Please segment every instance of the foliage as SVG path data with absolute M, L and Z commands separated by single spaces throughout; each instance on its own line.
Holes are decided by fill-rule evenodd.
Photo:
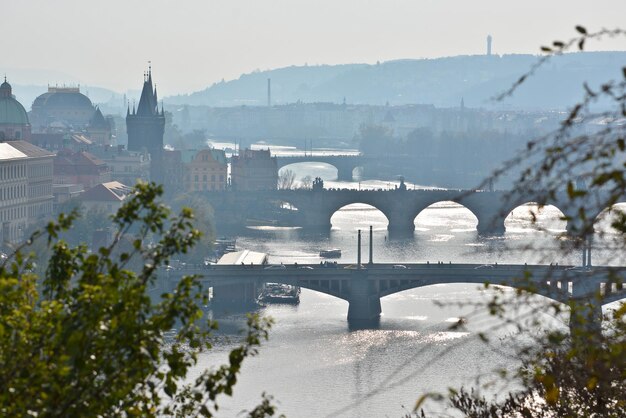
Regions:
M 72 228 L 66 231 L 61 232 L 62 238 L 72 245 L 87 244 L 89 247 L 93 241 L 93 235 L 94 231 L 108 229 L 111 225 L 109 214 L 102 210 L 94 207 L 88 210 L 82 204 L 79 200 L 71 199 L 59 207 L 59 213 L 69 213 L 76 209 L 79 215 L 74 220 L 72 224 Z
M 284 169 L 279 173 L 278 180 L 278 190 L 289 190 L 294 188 L 295 180 L 295 176 L 296 176 L 295 172 L 289 169 Z
M 309 175 L 307 175 L 300 180 L 300 185 L 299 189 L 306 190 L 311 190 L 313 185 L 313 178 Z
M 517 333 L 530 340 L 516 347 L 516 358 L 522 365 L 512 376 L 503 371 L 501 377 L 517 383 L 521 389 L 510 392 L 502 399 L 487 399 L 476 389 L 452 390 L 447 398 L 451 407 L 468 417 L 626 417 L 626 303 L 622 302 L 616 309 L 603 318 L 600 306 L 609 286 L 617 291 L 623 291 L 623 276 L 606 270 L 609 283 L 602 294 L 599 289 L 583 298 L 571 297 L 566 308 L 559 302 L 544 303 L 531 309 L 535 319 L 528 324 L 516 323 Z M 594 225 L 601 210 L 623 201 L 626 196 L 626 141 L 623 123 L 626 117 L 626 67 L 622 67 L 623 79 L 615 81 L 608 81 L 595 89 L 586 84 L 583 100 L 571 109 L 556 132 L 528 143 L 526 151 L 505 164 L 493 177 L 497 178 L 521 166 L 521 173 L 515 185 L 515 191 L 532 191 L 541 205 L 555 200 L 559 194 L 566 192 L 567 199 L 564 218 L 570 225 L 564 249 L 585 245 L 594 233 Z M 509 96 L 554 55 L 562 54 L 572 48 L 583 49 L 589 40 L 626 35 L 626 30 L 604 30 L 592 33 L 578 25 L 576 37 L 567 42 L 555 41 L 551 47 L 541 47 L 548 55 L 544 57 L 499 98 Z M 516 294 L 513 300 L 508 300 L 497 293 L 487 305 L 490 314 L 502 318 L 515 304 L 528 306 L 529 295 L 538 289 L 530 281 Z M 626 216 L 618 209 L 609 214 L 614 235 L 613 249 L 618 256 L 624 254 L 626 243 Z M 570 333 L 559 330 L 536 331 L 542 324 L 536 317 L 539 311 L 558 315 L 569 310 L 570 320 Z M 573 282 L 585 280 L 581 272 L 573 271 Z M 426 395 L 416 405 L 414 412 L 418 411 L 425 399 L 437 397 Z M 480 334 L 483 340 L 490 344 L 490 337 Z M 603 327 L 597 322 L 604 319 Z M 584 181 L 588 187 L 580 187 Z
M 175 210 L 181 210 L 186 207 L 192 209 L 194 214 L 194 220 L 193 224 L 194 228 L 201 232 L 201 236 L 196 244 L 185 254 L 180 257 L 188 262 L 197 263 L 203 263 L 205 256 L 212 250 L 215 239 L 215 231 L 213 225 L 214 218 L 213 213 L 213 209 L 208 201 L 202 195 L 195 193 L 185 193 L 177 196 L 172 203 Z
M 383 151 L 383 155 L 388 153 L 388 143 L 392 141 L 392 130 L 384 126 L 380 125 L 369 124 L 367 125 L 362 125 L 359 130 L 359 148 L 362 153 L 366 155 L 380 155 L 380 151 Z
M 244 358 L 255 354 L 261 341 L 267 338 L 270 321 L 250 315 L 244 341 L 230 353 L 229 363 L 214 370 L 204 370 L 192 383 L 183 383 L 201 353 L 211 348 L 209 333 L 218 325 L 210 320 L 203 323 L 201 306 L 207 296 L 195 276 L 181 278 L 174 292 L 163 294 L 153 302 L 148 293 L 155 284 L 159 268 L 172 257 L 189 252 L 202 234 L 191 226 L 195 217 L 190 209 L 184 207 L 176 217 L 156 200 L 162 193 L 162 187 L 141 183 L 110 222 L 116 231 L 113 244 L 90 253 L 84 245 L 71 246 L 60 238 L 61 233 L 71 227 L 78 214 L 74 211 L 48 224 L 44 231 L 37 232 L 0 267 L 0 416 L 72 417 L 85 416 L 151 417 L 162 416 L 213 416 L 218 409 L 218 395 L 231 395 Z M 44 240 L 53 254 L 39 286 L 37 277 L 30 271 L 29 258 L 23 254 L 33 240 Z M 250 416 L 274 415 L 275 411 L 266 397 Z M 134 229 L 130 249 L 113 256 L 116 245 Z M 143 260 L 137 271 L 128 270 L 128 264 L 134 257 Z M 149 233 L 161 238 L 152 246 L 145 243 Z

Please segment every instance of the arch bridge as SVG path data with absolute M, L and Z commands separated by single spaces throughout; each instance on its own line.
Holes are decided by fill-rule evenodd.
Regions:
M 402 268 L 396 268 L 391 264 L 380 264 L 376 263 L 357 268 L 353 265 L 338 264 L 333 267 L 323 267 L 319 265 L 268 266 L 243 266 L 229 265 L 198 269 L 178 270 L 167 273 L 172 275 L 197 274 L 209 286 L 272 282 L 297 286 L 323 293 L 348 301 L 348 320 L 363 321 L 375 320 L 381 313 L 380 298 L 410 289 L 438 284 L 469 283 L 499 285 L 524 289 L 562 303 L 573 301 L 594 303 L 599 306 L 626 298 L 626 290 L 623 286 L 626 268 L 604 267 L 577 268 L 569 266 L 525 265 L 433 264 L 404 264 Z
M 537 202 L 538 193 L 528 192 L 520 192 L 469 190 L 409 190 L 403 189 L 385 190 L 319 189 L 314 190 L 231 191 L 219 192 L 207 192 L 207 199 L 217 211 L 231 214 L 243 212 L 242 208 L 257 208 L 259 203 L 275 201 L 288 203 L 298 209 L 298 225 L 308 229 L 327 230 L 331 229 L 331 218 L 336 211 L 347 205 L 357 203 L 368 204 L 381 211 L 387 219 L 389 232 L 410 233 L 415 229 L 414 220 L 421 211 L 436 203 L 450 201 L 460 204 L 471 211 L 478 220 L 477 231 L 482 234 L 499 234 L 505 231 L 505 219 L 512 210 L 527 203 Z M 541 203 L 555 206 L 569 219 L 577 219 L 579 212 L 579 204 L 573 207 L 567 193 L 557 194 L 552 200 Z M 588 218 L 595 219 L 604 208 L 593 207 L 585 212 Z M 569 222 L 568 228 L 573 227 Z
M 337 180 L 344 181 L 352 181 L 354 169 L 361 166 L 366 162 L 367 158 L 360 155 L 354 155 L 348 154 L 346 155 L 317 155 L 295 156 L 276 156 L 277 166 L 278 169 L 292 164 L 309 162 L 324 163 L 328 164 L 338 169 Z

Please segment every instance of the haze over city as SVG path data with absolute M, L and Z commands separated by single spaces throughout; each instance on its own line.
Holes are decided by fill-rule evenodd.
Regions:
M 190 417 L 417 418 L 455 416 L 495 418 L 626 417 L 626 26 L 626 1 L 276 0 L 102 0 L 3 0 L 0 11 L 0 415 L 10 417 Z
M 500 54 L 539 53 L 539 46 L 570 35 L 574 26 L 583 23 L 590 28 L 619 26 L 626 12 L 626 5 L 621 0 L 579 1 L 556 0 L 548 2 L 535 0 L 524 2 L 481 1 L 379 0 L 373 1 L 349 0 L 341 1 L 237 0 L 228 2 L 195 0 L 176 2 L 167 0 L 86 2 L 75 0 L 48 1 L 44 0 L 3 1 L 2 14 L 13 18 L 4 20 L 5 34 L 0 40 L 3 59 L 0 68 L 17 84 L 49 84 L 78 83 L 103 87 L 122 93 L 134 88 L 149 59 L 159 74 L 159 88 L 164 96 L 201 90 L 216 82 L 238 78 L 243 73 L 295 65 L 362 63 L 410 58 L 427 58 L 484 53 L 487 33 L 494 37 L 494 52 Z M 589 50 L 611 50 L 619 48 L 618 41 L 607 40 L 600 44 L 590 43 Z

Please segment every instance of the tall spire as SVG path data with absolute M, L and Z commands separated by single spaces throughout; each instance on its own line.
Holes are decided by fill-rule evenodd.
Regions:
M 158 114 L 158 105 L 156 101 L 156 90 L 152 87 L 151 65 L 146 73 L 148 79 L 145 79 L 141 95 L 137 109 L 137 115 L 142 116 L 150 116 Z

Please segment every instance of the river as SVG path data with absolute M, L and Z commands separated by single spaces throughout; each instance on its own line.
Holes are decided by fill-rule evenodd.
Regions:
M 497 328 L 502 324 L 488 316 L 486 310 L 458 304 L 488 299 L 489 292 L 474 284 L 434 285 L 383 297 L 380 325 L 377 329 L 350 330 L 346 318 L 348 303 L 330 296 L 303 289 L 299 306 L 272 305 L 257 311 L 275 319 L 268 343 L 264 343 L 258 356 L 246 360 L 233 397 L 224 399 L 218 417 L 236 416 L 242 409 L 251 409 L 265 392 L 275 397 L 280 412 L 292 417 L 399 417 L 410 410 L 421 395 L 463 385 L 475 385 L 479 376 L 481 384 L 491 379 L 498 368 L 510 369 L 516 366 L 512 344 L 506 344 L 511 328 Z M 415 220 L 416 230 L 412 238 L 399 240 L 391 239 L 387 235 L 385 215 L 370 206 L 357 204 L 344 207 L 333 216 L 330 235 L 310 235 L 297 228 L 256 227 L 237 239 L 237 247 L 269 253 L 271 263 L 320 263 L 319 250 L 329 248 L 342 248 L 342 257 L 338 262 L 355 263 L 357 229 L 367 230 L 371 224 L 374 230 L 374 261 L 393 263 L 413 262 L 520 263 L 541 263 L 580 264 L 580 254 L 559 252 L 555 237 L 566 227 L 557 208 L 547 207 L 541 211 L 538 223 L 548 231 L 538 231 L 533 227 L 529 213 L 532 206 L 519 207 L 507 218 L 505 235 L 495 237 L 480 237 L 475 230 L 477 219 L 466 209 L 449 201 L 428 207 Z M 237 332 L 246 322 L 242 313 L 218 317 L 221 327 L 214 349 L 201 357 L 197 370 L 225 362 L 229 350 L 238 341 Z M 295 171 L 297 180 L 307 175 L 323 177 L 327 187 L 377 188 L 395 186 L 387 181 L 335 182 L 336 170 L 328 165 L 308 163 L 286 167 Z M 625 261 L 615 259 L 610 251 L 602 249 L 602 240 L 596 240 L 593 257 L 596 263 Z M 487 345 L 478 337 L 478 331 L 490 330 L 498 339 Z M 449 329 L 461 317 L 468 317 L 468 330 L 458 331 Z M 563 319 L 542 314 L 551 326 L 564 327 Z M 427 406 L 438 416 L 443 413 L 441 405 L 431 403 Z M 367 262 L 368 240 L 365 234 L 363 253 Z M 487 393 L 497 392 L 501 387 L 487 389 Z

